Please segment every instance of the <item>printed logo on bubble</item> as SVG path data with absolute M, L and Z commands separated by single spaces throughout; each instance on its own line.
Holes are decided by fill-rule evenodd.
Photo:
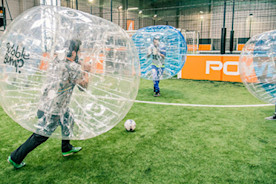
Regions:
M 30 54 L 25 52 L 25 47 L 21 48 L 20 47 L 15 45 L 16 44 L 11 44 L 9 41 L 6 46 L 7 47 L 7 51 L 5 55 L 4 64 L 10 65 L 16 68 L 16 72 L 21 73 L 20 68 L 22 68 L 24 66 L 25 60 L 28 60 L 30 56 Z

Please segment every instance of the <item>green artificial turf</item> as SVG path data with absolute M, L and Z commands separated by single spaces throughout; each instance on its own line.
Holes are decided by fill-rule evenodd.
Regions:
M 88 183 L 116 183 L 120 184 L 127 183 L 163 183 L 167 184 L 180 183 L 276 183 L 276 121 L 268 121 L 263 118 L 274 114 L 274 107 L 224 108 L 188 107 L 157 105 L 135 103 L 122 122 L 108 132 L 97 137 L 83 141 L 71 141 L 74 146 L 82 146 L 83 150 L 79 153 L 64 159 L 61 154 L 60 140 L 50 139 L 29 154 L 25 160 L 27 165 L 19 170 L 15 170 L 5 161 L 9 154 L 28 138 L 32 134 L 22 128 L 8 117 L 1 108 L 0 113 L 0 183 Z M 161 97 L 153 97 L 153 88 L 152 81 L 141 80 L 140 88 L 137 100 L 180 103 L 228 105 L 233 104 L 258 104 L 263 103 L 251 95 L 242 84 L 238 83 L 183 80 L 170 80 L 160 81 Z M 134 119 L 137 125 L 135 132 L 126 132 L 123 126 L 125 119 Z

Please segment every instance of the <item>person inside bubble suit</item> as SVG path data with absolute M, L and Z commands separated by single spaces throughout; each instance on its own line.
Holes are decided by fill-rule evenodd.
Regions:
M 14 151 L 11 154 L 8 158 L 8 162 L 12 164 L 17 169 L 18 169 L 26 165 L 22 162 L 28 153 L 47 140 L 59 125 L 61 126 L 62 138 L 63 138 L 61 147 L 63 156 L 68 156 L 78 152 L 83 148 L 79 147 L 75 147 L 70 144 L 70 138 L 73 134 L 74 117 L 68 106 L 69 105 L 74 88 L 77 84 L 79 90 L 83 91 L 87 88 L 89 81 L 88 73 L 91 69 L 91 65 L 87 64 L 84 62 L 79 61 L 79 57 L 81 42 L 80 40 L 70 40 L 68 42 L 69 48 L 67 52 L 67 57 L 60 58 L 56 53 L 55 58 L 49 66 L 48 71 L 49 76 L 47 82 L 43 86 L 43 91 L 39 102 L 37 114 L 38 121 L 36 133 L 34 133 L 19 147 Z M 66 56 L 65 52 L 63 56 Z
M 152 69 L 152 73 L 154 88 L 154 96 L 156 97 L 160 96 L 160 90 L 159 85 L 160 79 L 163 73 L 165 65 L 166 49 L 160 45 L 160 36 L 154 36 L 153 41 L 153 45 L 152 43 L 148 49 L 148 52 L 147 57 L 152 59 L 152 66 L 151 64 Z

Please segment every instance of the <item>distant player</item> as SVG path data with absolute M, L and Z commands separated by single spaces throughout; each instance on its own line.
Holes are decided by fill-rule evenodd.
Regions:
M 152 59 L 152 66 L 151 64 L 152 70 L 152 74 L 154 86 L 154 96 L 156 97 L 160 96 L 160 91 L 159 84 L 161 75 L 162 76 L 165 65 L 165 61 L 166 53 L 165 47 L 161 47 L 160 44 L 160 38 L 159 36 L 155 36 L 153 40 L 153 45 L 152 43 L 148 49 L 148 52 L 147 57 Z

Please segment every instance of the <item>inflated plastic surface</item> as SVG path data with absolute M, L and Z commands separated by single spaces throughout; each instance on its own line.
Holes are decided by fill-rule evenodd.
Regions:
M 140 76 L 140 70 L 138 54 L 132 40 L 120 27 L 104 19 L 79 11 L 63 7 L 39 6 L 28 10 L 14 20 L 8 27 L 1 39 L 0 71 L 0 99 L 2 107 L 11 118 L 26 129 L 44 136 L 50 136 L 65 139 L 87 139 L 101 134 L 109 130 L 122 120 L 131 107 L 138 91 Z
M 251 93 L 262 101 L 273 104 L 276 104 L 276 43 L 276 30 L 267 32 L 254 36 L 246 43 L 240 56 L 240 72 L 241 78 L 244 84 Z
M 150 80 L 158 80 L 167 79 L 172 77 L 176 75 L 182 68 L 184 64 L 186 59 L 187 47 L 185 40 L 182 34 L 176 29 L 170 26 L 162 25 L 156 26 L 151 26 L 139 29 L 132 37 L 135 45 L 139 53 L 139 57 L 141 69 L 141 77 Z

